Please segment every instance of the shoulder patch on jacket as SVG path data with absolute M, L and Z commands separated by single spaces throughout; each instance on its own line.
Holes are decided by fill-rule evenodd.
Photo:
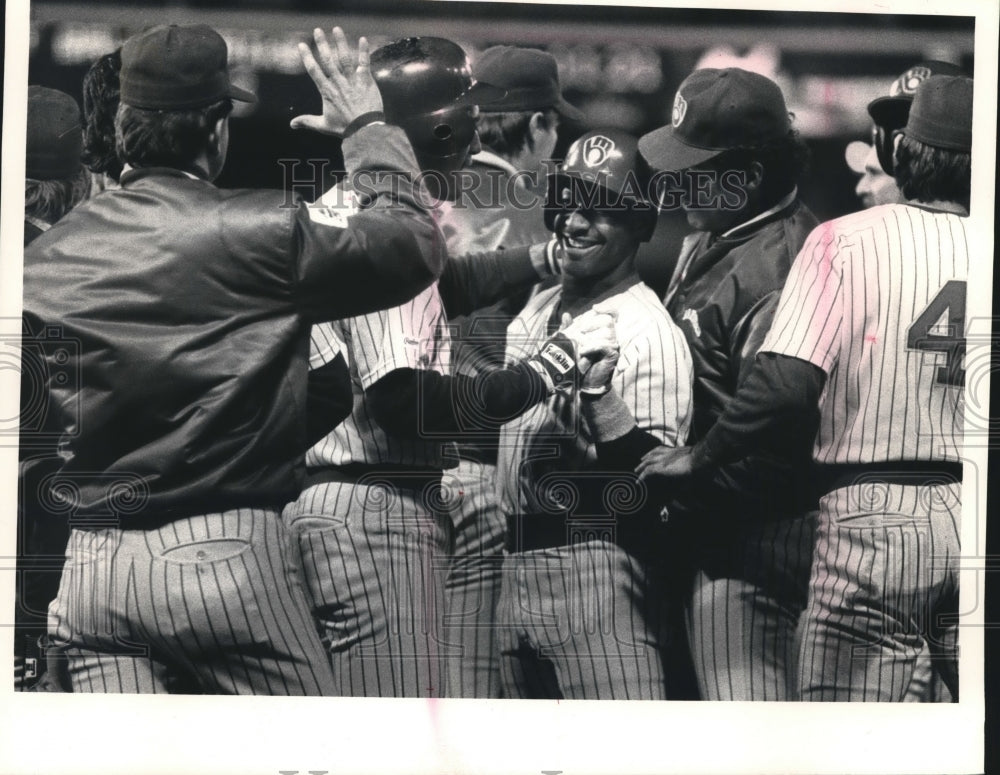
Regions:
M 358 199 L 354 191 L 338 185 L 323 194 L 318 201 L 307 205 L 310 219 L 314 222 L 343 229 L 347 228 L 349 218 L 360 210 Z
M 693 309 L 686 309 L 682 315 L 682 321 L 688 321 L 694 330 L 696 336 L 700 338 L 701 334 L 701 329 L 699 324 L 697 311 Z

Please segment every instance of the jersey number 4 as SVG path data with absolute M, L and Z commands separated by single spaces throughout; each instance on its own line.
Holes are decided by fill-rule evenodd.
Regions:
M 907 333 L 907 348 L 915 350 L 945 354 L 946 363 L 936 369 L 936 383 L 960 387 L 965 385 L 965 371 L 961 366 L 965 354 L 966 342 L 964 335 L 966 300 L 966 281 L 952 280 L 946 283 L 912 324 Z M 931 333 L 935 329 L 943 330 L 947 333 Z M 946 322 L 940 327 L 942 316 L 946 316 Z

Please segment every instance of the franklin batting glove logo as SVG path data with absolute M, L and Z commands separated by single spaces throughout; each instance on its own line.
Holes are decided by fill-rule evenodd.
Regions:
M 584 163 L 590 167 L 596 167 L 605 163 L 609 156 L 615 149 L 616 145 L 610 138 L 602 135 L 596 135 L 589 138 L 582 144 L 581 151 Z
M 677 92 L 673 105 L 671 122 L 673 127 L 676 128 L 682 123 L 686 115 L 688 104 L 680 92 Z

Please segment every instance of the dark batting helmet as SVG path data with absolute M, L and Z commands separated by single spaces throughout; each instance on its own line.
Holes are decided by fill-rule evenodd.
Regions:
M 899 76 L 892 84 L 888 95 L 876 99 L 869 103 L 867 109 L 873 121 L 872 141 L 880 164 L 885 172 L 891 176 L 894 172 L 894 135 L 906 125 L 910 109 L 918 86 L 931 75 L 945 75 L 954 76 L 963 75 L 961 68 L 953 64 L 935 60 L 927 60 L 911 67 Z
M 387 122 L 404 128 L 422 169 L 447 173 L 462 168 L 476 132 L 476 105 L 501 98 L 506 94 L 505 90 L 474 80 L 467 55 L 461 47 L 449 40 L 435 37 L 410 37 L 393 42 L 372 52 L 370 59 L 370 69 L 381 94 Z
M 576 210 L 587 210 L 622 213 L 633 219 L 639 239 L 644 242 L 650 239 L 656 224 L 656 211 L 649 198 L 650 169 L 639 153 L 637 138 L 620 130 L 607 129 L 587 132 L 571 145 L 563 162 L 556 171 L 547 176 L 548 190 L 544 218 L 547 229 L 557 231 L 560 217 Z

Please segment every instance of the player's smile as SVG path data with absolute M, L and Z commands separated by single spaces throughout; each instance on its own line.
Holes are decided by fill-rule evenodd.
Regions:
M 614 213 L 580 209 L 563 216 L 558 230 L 559 238 L 565 254 L 563 265 L 565 273 L 580 278 L 598 278 L 613 272 L 627 258 L 633 254 L 638 244 L 636 236 L 625 219 L 616 217 Z

